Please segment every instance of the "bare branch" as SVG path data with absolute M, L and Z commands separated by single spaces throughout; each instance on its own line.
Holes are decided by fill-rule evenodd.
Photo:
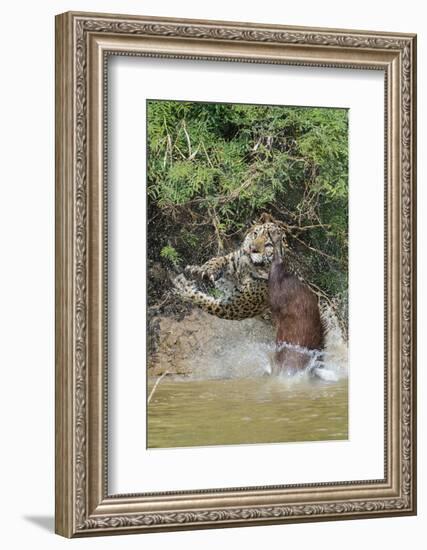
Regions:
M 207 159 L 208 163 L 209 164 L 211 168 L 215 168 L 214 167 L 211 161 L 205 146 L 203 140 L 201 143 L 202 146 Z
M 220 223 L 215 208 L 214 209 L 213 207 L 208 209 L 209 215 L 211 216 L 212 224 L 214 228 L 217 240 L 217 252 L 218 254 L 222 254 L 224 250 L 224 244 L 222 239 L 220 227 Z
M 312 251 L 325 257 L 338 263 L 341 263 L 341 260 L 324 252 L 321 250 L 316 248 L 309 245 L 301 239 L 294 235 L 292 235 L 292 239 L 293 238 Z
M 182 123 L 182 127 L 186 137 L 187 141 L 189 154 L 188 153 L 188 158 L 190 159 L 192 155 L 192 150 L 190 137 L 187 131 L 185 124 L 185 119 Z
M 150 402 L 152 397 L 153 397 L 154 393 L 162 379 L 171 371 L 167 370 L 157 379 L 157 380 L 153 387 L 147 400 L 147 406 Z

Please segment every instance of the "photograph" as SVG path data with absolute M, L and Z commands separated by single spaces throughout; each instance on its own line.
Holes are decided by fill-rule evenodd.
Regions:
M 156 448 L 348 440 L 348 410 L 348 302 L 349 110 L 342 108 L 185 101 L 148 99 L 146 103 L 147 163 L 147 448 Z

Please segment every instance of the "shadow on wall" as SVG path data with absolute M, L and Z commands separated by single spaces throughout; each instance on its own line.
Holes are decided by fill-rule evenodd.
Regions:
M 39 527 L 52 533 L 54 532 L 54 517 L 52 516 L 23 516 L 23 519 L 29 522 L 34 524 Z

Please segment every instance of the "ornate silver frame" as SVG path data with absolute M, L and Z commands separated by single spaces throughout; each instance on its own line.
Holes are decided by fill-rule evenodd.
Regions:
M 56 513 L 56 532 L 67 537 L 155 531 L 405 515 L 416 514 L 416 271 L 415 192 L 416 36 L 409 34 L 288 27 L 229 22 L 204 21 L 83 13 L 66 13 L 56 17 Z M 168 56 L 194 59 L 295 64 L 306 66 L 380 69 L 385 72 L 386 254 L 386 369 L 385 479 L 304 485 L 123 495 L 109 495 L 107 487 L 106 421 L 105 266 L 105 174 L 106 60 L 108 55 Z

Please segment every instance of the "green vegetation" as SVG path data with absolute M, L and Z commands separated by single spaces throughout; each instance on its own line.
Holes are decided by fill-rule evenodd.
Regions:
M 287 224 L 290 246 L 300 259 L 311 282 L 316 285 L 329 297 L 346 303 L 348 247 L 348 112 L 344 109 L 293 107 L 165 101 L 148 101 L 148 143 L 147 182 L 149 227 L 148 246 L 149 262 L 161 262 L 165 269 L 179 269 L 188 264 L 200 264 L 214 255 L 230 251 L 239 244 L 248 227 L 265 211 Z
M 173 265 L 177 264 L 180 259 L 180 258 L 179 254 L 175 248 L 168 244 L 161 249 L 160 254 L 161 257 L 166 259 L 170 261 Z

